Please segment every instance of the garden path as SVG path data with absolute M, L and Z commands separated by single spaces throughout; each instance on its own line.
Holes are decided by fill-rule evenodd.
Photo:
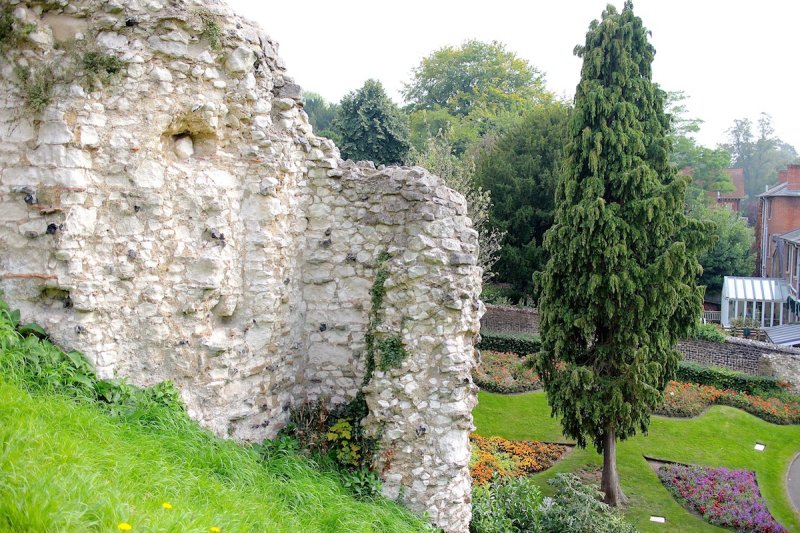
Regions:
M 789 468 L 787 476 L 787 489 L 792 503 L 797 513 L 800 513 L 800 452 L 794 458 Z

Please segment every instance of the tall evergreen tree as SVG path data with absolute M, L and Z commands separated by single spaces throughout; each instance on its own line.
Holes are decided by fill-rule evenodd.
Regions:
M 664 388 L 675 373 L 679 357 L 674 345 L 697 320 L 701 311 L 702 290 L 694 285 L 700 270 L 695 254 L 703 245 L 705 225 L 684 216 L 683 207 L 688 178 L 677 176 L 670 164 L 669 118 L 663 111 L 665 93 L 651 82 L 651 65 L 655 50 L 647 41 L 647 32 L 628 0 L 620 13 L 610 4 L 603 13 L 601 21 L 592 21 L 583 46 L 576 47 L 576 54 L 583 59 L 581 80 L 577 88 L 564 174 L 557 185 L 555 223 L 545 236 L 545 247 L 550 256 L 541 283 L 540 307 L 543 348 L 537 363 L 553 414 L 560 417 L 564 433 L 585 447 L 589 440 L 604 457 L 601 487 L 607 503 L 617 505 L 624 501 L 616 468 L 616 443 L 648 428 L 651 411 L 662 401 Z
M 402 163 L 410 148 L 407 118 L 399 108 L 389 99 L 381 83 L 376 80 L 367 80 L 360 90 L 351 92 L 343 97 L 330 128 L 342 138 L 339 147 L 344 158 L 358 160 L 370 160 L 380 164 L 393 164 Z

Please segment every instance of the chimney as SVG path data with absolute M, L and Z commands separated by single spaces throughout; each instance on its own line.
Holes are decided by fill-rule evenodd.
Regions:
M 794 191 L 800 191 L 800 165 L 796 164 L 789 164 L 785 173 L 785 180 L 787 183 L 787 189 Z

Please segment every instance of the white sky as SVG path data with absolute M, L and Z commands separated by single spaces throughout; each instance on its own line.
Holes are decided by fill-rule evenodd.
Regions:
M 289 74 L 306 90 L 317 92 L 333 103 L 371 77 L 380 80 L 395 101 L 401 104 L 400 90 L 422 58 L 445 45 L 459 46 L 465 39 L 498 40 L 545 73 L 548 89 L 571 98 L 580 76 L 580 60 L 571 53 L 577 44 L 583 44 L 590 21 L 600 16 L 608 0 L 483 0 L 405 0 L 399 3 L 374 0 L 281 1 L 227 0 L 237 12 L 259 23 L 280 45 L 279 53 L 286 63 Z M 755 124 L 761 111 L 771 114 L 777 135 L 800 151 L 800 70 L 798 59 L 800 44 L 800 3 L 796 0 L 636 0 L 633 9 L 652 33 L 651 41 L 657 51 L 653 66 L 654 80 L 667 90 L 683 90 L 688 96 L 689 114 L 704 120 L 698 140 L 711 147 L 723 141 L 735 118 L 750 118 Z M 621 10 L 623 0 L 611 1 Z

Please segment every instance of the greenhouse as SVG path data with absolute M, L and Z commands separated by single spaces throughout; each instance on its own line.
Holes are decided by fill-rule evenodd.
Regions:
M 771 327 L 781 325 L 790 321 L 791 316 L 787 304 L 789 293 L 788 287 L 783 279 L 751 277 L 738 277 L 726 276 L 723 283 L 721 307 L 721 324 L 725 327 L 740 325 L 745 326 Z

